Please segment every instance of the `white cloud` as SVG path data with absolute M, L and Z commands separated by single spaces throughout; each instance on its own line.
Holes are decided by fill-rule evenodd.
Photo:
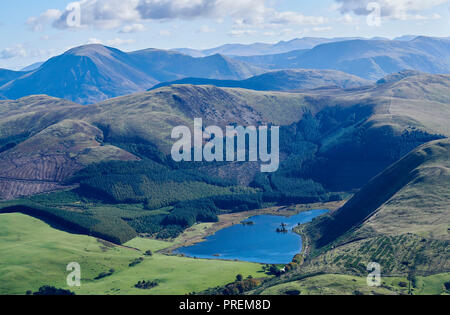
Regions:
M 338 22 L 346 24 L 352 24 L 354 21 L 354 19 L 351 14 L 347 13 L 345 14 L 341 17 L 337 19 Z
M 243 17 L 249 22 L 255 20 L 263 14 L 267 9 L 265 0 L 158 0 L 83 0 L 74 2 L 80 6 L 81 26 L 92 26 L 103 29 L 113 28 L 122 26 L 139 21 L 152 20 L 161 20 L 207 18 L 219 19 L 227 16 L 236 18 Z M 54 20 L 53 26 L 60 29 L 69 28 L 66 21 L 71 11 L 66 9 Z M 33 17 L 30 19 L 30 23 L 40 18 Z
M 352 12 L 357 15 L 366 15 L 370 13 L 367 9 L 367 5 L 371 2 L 376 2 L 380 4 L 382 17 L 398 19 L 419 19 L 423 16 L 417 13 L 449 2 L 450 0 L 334 0 L 341 5 L 337 9 L 344 14 Z
M 28 54 L 26 49 L 25 49 L 23 45 L 14 45 L 16 46 L 6 48 L 2 50 L 0 50 L 0 59 L 10 59 L 20 57 L 27 57 Z
M 135 31 L 143 30 L 141 22 L 148 20 L 158 20 L 163 21 L 177 19 L 190 20 L 200 18 L 206 18 L 220 21 L 226 18 L 230 18 L 238 24 L 245 25 L 245 28 L 252 27 L 262 27 L 266 25 L 287 25 L 291 24 L 298 25 L 317 25 L 322 24 L 327 20 L 323 17 L 306 16 L 298 12 L 279 12 L 271 6 L 272 0 L 82 0 L 75 2 L 80 9 L 80 21 L 81 27 L 94 27 L 102 29 L 121 28 L 119 32 L 128 33 Z M 58 10 L 50 10 L 39 17 L 33 17 L 29 19 L 29 24 L 40 30 L 44 22 L 53 22 L 53 26 L 61 29 L 70 28 L 67 22 L 68 17 L 72 13 L 72 9 L 67 9 L 62 12 Z M 54 13 L 48 18 L 49 11 Z
M 93 26 L 102 29 L 109 29 L 118 27 L 138 21 L 141 19 L 140 15 L 136 8 L 141 0 L 82 0 L 74 2 L 79 5 L 80 11 L 80 19 L 81 27 Z M 67 22 L 67 17 L 74 11 L 66 9 L 59 18 L 53 22 L 53 26 L 61 29 L 70 28 Z
M 145 30 L 145 26 L 142 24 L 135 23 L 133 24 L 123 26 L 119 32 L 120 33 L 133 33 L 140 32 Z
M 136 8 L 143 19 L 155 20 L 180 19 L 209 18 L 222 18 L 226 16 L 235 17 L 243 17 L 249 20 L 257 18 L 267 10 L 266 4 L 266 0 L 183 0 L 141 0 Z
M 5 48 L 0 51 L 0 59 L 10 59 L 33 58 L 44 59 L 54 54 L 54 49 L 44 49 L 36 48 L 28 44 L 17 44 L 10 47 Z
M 55 9 L 49 9 L 43 13 L 38 17 L 30 17 L 27 21 L 28 26 L 33 30 L 35 31 L 39 31 L 43 30 L 44 26 L 50 22 L 60 18 L 62 14 L 61 10 Z
M 104 44 L 102 40 L 95 38 L 90 38 L 87 43 L 88 44 L 102 44 L 102 45 Z

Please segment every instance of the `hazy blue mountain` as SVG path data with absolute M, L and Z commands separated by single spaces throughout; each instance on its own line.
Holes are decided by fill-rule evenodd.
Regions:
M 172 51 L 178 52 L 183 54 L 198 58 L 199 57 L 205 57 L 205 54 L 200 50 L 188 48 L 175 48 L 177 49 L 172 49 Z
M 441 73 L 450 73 L 450 40 L 445 38 L 418 37 L 410 41 L 359 40 L 345 41 L 319 45 L 312 49 L 295 51 L 284 54 L 243 57 L 236 57 L 236 59 L 271 69 L 294 69 L 298 68 L 317 69 L 333 69 L 356 75 L 369 80 L 377 80 L 387 75 L 407 69 L 436 74 Z
M 20 70 L 22 71 L 32 71 L 38 69 L 42 64 L 43 66 L 44 62 L 38 62 L 34 63 L 28 66 L 23 68 L 23 69 Z
M 228 57 L 218 54 L 205 57 L 197 58 L 186 55 L 173 51 L 169 51 L 154 49 L 147 49 L 129 53 L 133 59 L 136 66 L 146 72 L 150 74 L 156 79 L 161 82 L 171 80 L 180 79 L 186 77 L 200 77 L 214 79 L 244 79 L 264 72 L 262 69 Z
M 295 50 L 310 49 L 321 44 L 355 39 L 359 38 L 322 38 L 307 37 L 303 38 L 298 38 L 288 41 L 283 41 L 273 44 L 261 43 L 247 44 L 228 44 L 210 49 L 200 50 L 185 48 L 173 49 L 176 51 L 196 57 L 212 55 L 217 53 L 232 56 L 244 56 L 263 55 L 284 53 Z
M 389 75 L 377 81 L 377 84 L 385 84 L 399 81 L 405 78 L 418 75 L 424 75 L 425 73 L 419 71 L 411 70 L 405 70 L 400 72 Z
M 398 37 L 394 38 L 394 40 L 401 41 L 409 41 L 413 40 L 419 36 L 416 35 L 405 35 Z
M 27 95 L 42 94 L 66 99 L 85 104 L 120 95 L 136 92 L 158 82 L 154 79 L 134 67 L 132 58 L 127 54 L 116 49 L 106 47 L 99 45 L 89 45 L 71 49 L 62 55 L 52 58 L 43 64 L 38 70 L 9 83 L 0 88 L 0 93 L 11 99 L 19 98 Z
M 51 58 L 35 71 L 30 73 L 22 73 L 19 79 L 17 73 L 5 72 L 5 82 L 0 88 L 0 94 L 11 99 L 16 99 L 27 95 L 44 94 L 69 100 L 84 104 L 88 104 L 118 96 L 145 90 L 162 81 L 173 80 L 191 76 L 197 76 L 216 79 L 244 79 L 263 72 L 262 70 L 254 66 L 219 55 L 202 58 L 195 58 L 175 52 L 151 49 L 128 53 L 112 48 L 99 45 L 88 45 L 74 48 L 59 56 Z
M 360 40 L 351 40 L 322 44 L 311 49 L 297 50 L 282 54 L 237 57 L 233 58 L 219 54 L 196 58 L 178 52 L 153 49 L 142 50 L 128 53 L 100 45 L 88 45 L 74 48 L 59 56 L 53 57 L 35 70 L 30 72 L 0 71 L 0 94 L 9 99 L 16 99 L 27 95 L 45 94 L 85 104 L 93 103 L 114 97 L 144 91 L 161 82 L 168 82 L 188 78 L 199 78 L 219 80 L 243 80 L 252 79 L 244 82 L 212 83 L 221 86 L 234 86 L 264 90 L 283 90 L 302 89 L 333 85 L 346 88 L 358 80 L 358 86 L 367 84 L 359 79 L 343 77 L 343 74 L 314 72 L 280 73 L 253 78 L 270 70 L 293 69 L 337 70 L 369 80 L 375 81 L 388 75 L 407 69 L 435 74 L 442 73 L 450 73 L 450 39 L 418 37 L 409 41 L 387 41 L 382 39 Z M 297 45 L 295 40 L 276 44 L 287 49 Z M 316 39 L 309 39 L 311 46 Z
M 202 85 L 211 85 L 221 87 L 241 88 L 262 91 L 288 91 L 304 89 L 312 89 L 327 86 L 336 86 L 342 88 L 354 88 L 372 84 L 371 82 L 352 75 L 347 74 L 339 71 L 327 70 L 282 70 L 270 72 L 244 80 L 218 80 L 199 78 L 187 78 L 179 80 L 157 84 L 151 90 L 166 86 L 181 84 Z
M 4 69 L 0 69 L 0 86 L 8 82 L 26 74 L 26 72 L 20 71 L 15 71 Z

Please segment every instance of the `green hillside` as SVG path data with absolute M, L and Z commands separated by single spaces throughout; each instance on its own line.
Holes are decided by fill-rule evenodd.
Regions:
M 250 275 L 256 278 L 265 276 L 260 265 L 251 263 L 199 260 L 159 254 L 157 251 L 172 245 L 172 243 L 143 239 L 136 239 L 122 247 L 88 236 L 71 234 L 57 230 L 38 220 L 22 214 L 0 214 L 0 248 L 9 254 L 0 256 L 0 294 L 25 294 L 27 290 L 37 291 L 41 286 L 48 285 L 69 289 L 78 294 L 131 294 L 135 295 L 162 294 L 187 294 L 194 291 L 200 291 L 211 287 L 228 283 L 234 280 L 237 274 Z M 81 267 L 82 278 L 80 288 L 68 288 L 66 282 L 66 266 L 72 262 L 78 262 Z M 134 287 L 138 282 L 143 281 L 157 281 L 160 285 L 149 290 L 139 289 Z M 143 262 L 133 267 L 128 265 L 140 257 L 144 257 Z M 154 251 L 153 257 L 143 255 L 146 250 Z M 112 268 L 113 272 L 110 276 L 98 277 L 102 274 L 108 274 Z
M 349 275 L 326 274 L 309 277 L 299 280 L 277 285 L 258 292 L 258 294 L 265 295 L 404 295 L 409 294 L 409 287 L 404 285 L 408 283 L 407 277 L 392 277 L 384 278 L 381 287 L 371 287 L 367 286 L 366 278 Z M 444 285 L 450 278 L 450 273 L 416 278 L 416 288 L 412 289 L 415 295 L 439 295 L 447 292 Z
M 351 233 L 353 237 L 383 234 L 384 235 L 398 235 L 413 233 L 426 238 L 445 240 L 450 240 L 448 229 L 450 228 L 449 208 L 450 204 L 450 140 L 446 139 L 426 144 L 415 150 L 373 179 L 368 184 L 340 209 L 330 217 L 316 224 L 312 229 L 320 230 L 320 236 L 314 244 L 318 248 L 325 246 L 355 228 Z
M 449 219 L 450 199 L 450 175 L 449 171 L 450 141 L 445 139 L 423 145 L 387 169 L 371 181 L 338 211 L 307 226 L 304 231 L 310 240 L 312 258 L 306 269 L 323 268 L 329 272 L 334 271 L 357 273 L 364 273 L 366 264 L 374 260 L 382 265 L 383 273 L 395 275 L 413 273 L 419 275 L 427 275 L 442 272 L 450 272 L 450 239 L 449 235 L 450 223 Z
M 0 126 L 2 149 L 0 153 L 2 199 L 26 198 L 15 202 L 15 206 L 35 204 L 43 208 L 62 209 L 97 218 L 102 223 L 89 230 L 98 235 L 108 235 L 109 240 L 124 242 L 137 233 L 145 233 L 162 238 L 174 237 L 197 221 L 208 222 L 217 220 L 217 214 L 255 209 L 266 205 L 323 202 L 339 200 L 365 184 L 377 174 L 421 144 L 448 136 L 450 76 L 446 75 L 413 74 L 400 76 L 372 86 L 348 90 L 322 89 L 299 93 L 267 92 L 209 86 L 177 85 L 117 98 L 89 106 L 84 106 L 44 96 L 36 96 L 13 101 L 0 101 Z M 274 174 L 260 174 L 258 163 L 174 163 L 168 154 L 174 140 L 169 138 L 173 127 L 181 125 L 193 127 L 193 119 L 202 116 L 205 125 L 250 125 L 273 124 L 281 126 L 280 134 L 281 166 Z M 63 189 L 71 191 L 40 196 L 35 195 Z M 120 204 L 121 211 L 103 211 L 104 207 L 116 209 Z
M 341 208 L 329 215 L 325 216 L 297 229 L 304 237 L 306 244 L 305 262 L 291 272 L 279 278 L 269 281 L 253 293 L 276 294 L 287 294 L 294 292 L 301 294 L 441 294 L 448 292 L 443 283 L 449 282 L 450 262 L 449 212 L 450 208 L 450 140 L 445 139 L 431 142 L 421 146 L 388 168 L 372 180 Z M 381 265 L 382 286 L 371 288 L 366 285 L 367 265 L 373 261 Z

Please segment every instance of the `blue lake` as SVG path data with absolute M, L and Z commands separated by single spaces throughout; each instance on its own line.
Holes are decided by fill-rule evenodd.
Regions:
M 253 225 L 238 224 L 221 230 L 211 236 L 207 237 L 205 241 L 188 247 L 179 248 L 175 253 L 182 254 L 189 257 L 193 257 L 211 259 L 218 259 L 235 260 L 271 264 L 286 264 L 292 261 L 293 257 L 301 251 L 302 247 L 302 238 L 291 229 L 300 223 L 305 223 L 309 222 L 314 218 L 328 212 L 328 210 L 313 210 L 288 217 L 269 215 L 261 215 L 252 217 L 244 221 L 253 221 Z M 288 233 L 277 233 L 276 230 L 283 223 L 287 224 Z

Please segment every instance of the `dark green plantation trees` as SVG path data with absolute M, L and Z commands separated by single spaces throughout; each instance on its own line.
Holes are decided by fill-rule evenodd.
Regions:
M 261 194 L 253 194 L 251 195 L 229 195 L 200 199 L 192 201 L 186 201 L 177 203 L 168 215 L 152 215 L 150 212 L 148 215 L 138 217 L 128 222 L 138 233 L 145 233 L 150 234 L 162 239 L 178 237 L 177 236 L 187 228 L 198 222 L 217 222 L 219 213 L 224 210 L 234 209 L 234 211 L 246 211 L 263 207 Z
M 163 220 L 163 225 L 176 225 L 184 227 L 188 227 L 191 226 L 197 222 L 218 222 L 217 212 L 218 214 L 218 209 L 212 200 L 205 199 L 193 201 L 183 202 L 176 205 L 169 215 Z
M 259 208 L 263 205 L 261 195 L 256 189 L 235 186 L 232 182 L 211 176 L 194 169 L 180 168 L 161 164 L 147 159 L 137 162 L 112 162 L 95 164 L 79 172 L 71 181 L 81 183 L 78 193 L 82 196 L 96 199 L 104 203 L 112 203 L 143 204 L 148 213 L 127 220 L 128 225 L 139 233 L 145 233 L 162 238 L 170 238 L 178 236 L 184 229 L 191 226 L 197 222 L 214 222 L 218 220 L 217 214 L 222 210 L 240 211 Z M 163 214 L 156 214 L 158 209 L 165 208 L 169 209 Z
M 151 210 L 173 205 L 181 201 L 195 200 L 210 196 L 231 194 L 233 192 L 229 189 L 233 184 L 219 178 L 215 178 L 194 170 L 184 170 L 174 169 L 149 160 L 144 160 L 139 162 L 114 162 L 102 163 L 91 166 L 79 173 L 73 180 L 74 182 L 81 181 L 81 192 L 88 195 L 94 192 L 97 196 L 109 202 L 126 203 L 145 203 L 146 207 Z

